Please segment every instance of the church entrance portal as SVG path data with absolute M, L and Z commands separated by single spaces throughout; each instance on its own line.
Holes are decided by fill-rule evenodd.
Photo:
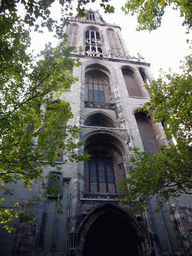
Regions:
M 138 256 L 138 253 L 136 241 L 136 236 L 134 230 L 126 219 L 120 215 L 112 211 L 108 211 L 99 216 L 94 222 L 89 229 L 86 236 L 85 241 L 83 252 L 83 256 L 99 256 L 118 256 L 122 255 L 129 256 Z

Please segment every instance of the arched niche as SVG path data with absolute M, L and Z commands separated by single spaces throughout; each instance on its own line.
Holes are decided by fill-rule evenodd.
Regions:
M 91 155 L 89 162 L 85 162 L 84 168 L 85 166 L 84 173 L 84 189 L 85 193 L 96 194 L 114 194 L 119 193 L 118 187 L 121 180 L 125 178 L 125 173 L 124 169 L 123 158 L 125 151 L 124 147 L 121 141 L 116 138 L 116 137 L 106 133 L 95 133 L 87 138 L 85 146 L 85 151 Z
M 149 83 L 148 80 L 146 73 L 144 69 L 140 67 L 139 70 L 139 72 L 141 76 L 144 83 Z
M 76 46 L 77 44 L 77 38 L 79 26 L 75 23 L 73 23 L 69 25 L 67 33 L 68 35 L 68 45 L 71 46 Z
M 104 74 L 105 72 L 105 74 L 108 78 L 108 80 L 110 76 L 110 72 L 108 68 L 98 63 L 94 63 L 94 64 L 87 65 L 85 69 L 85 72 L 87 72 L 91 70 L 99 70 L 103 72 Z
M 110 203 L 105 203 L 92 210 L 81 223 L 77 233 L 77 245 L 76 245 L 78 249 L 77 254 L 79 256 L 88 256 L 90 255 L 95 256 L 97 255 L 104 256 L 108 255 L 113 256 L 119 255 L 140 256 L 144 255 L 144 251 L 146 251 L 150 247 L 147 235 L 137 222 L 126 212 L 118 206 L 114 204 Z
M 118 56 L 119 55 L 123 55 L 124 53 L 120 39 L 117 33 L 114 29 L 110 28 L 107 28 L 106 32 L 107 34 L 108 43 L 110 47 L 110 52 L 114 55 Z
M 129 67 L 127 66 L 123 67 L 122 66 L 122 71 L 125 83 L 130 97 L 145 97 L 145 95 L 143 91 L 142 90 L 142 89 L 135 76 L 135 71 Z
M 114 121 L 109 117 L 102 113 L 101 113 L 97 112 L 99 113 L 94 113 L 88 116 L 85 120 L 84 125 L 90 126 L 105 127 L 117 127 Z
M 157 142 L 158 135 L 157 131 L 154 128 L 153 120 L 152 120 L 151 116 L 149 116 L 147 111 L 143 112 L 140 112 L 136 111 L 135 113 L 135 117 L 139 131 L 143 145 L 145 151 L 148 155 L 152 156 L 153 154 L 157 154 L 161 152 L 159 148 L 158 147 L 158 140 Z

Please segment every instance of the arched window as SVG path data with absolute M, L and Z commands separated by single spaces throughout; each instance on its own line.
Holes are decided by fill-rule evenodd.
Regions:
M 107 29 L 107 35 L 108 41 L 110 48 L 111 53 L 115 55 L 120 55 L 124 54 L 121 44 L 119 37 L 113 29 Z
M 102 46 L 99 32 L 94 29 L 88 29 L 90 30 L 86 30 L 85 35 L 85 51 L 89 51 L 88 50 L 92 52 L 93 50 L 96 53 L 102 53 L 102 49 L 101 45 Z
M 92 70 L 88 72 L 87 71 L 85 80 L 86 92 L 86 100 L 90 101 L 99 102 L 109 102 L 108 90 L 108 86 L 109 82 L 108 81 L 108 77 L 102 72 L 98 70 Z
M 87 17 L 87 21 L 95 21 L 95 14 L 91 12 L 89 12 Z
M 67 32 L 68 36 L 68 45 L 71 46 L 76 46 L 77 42 L 78 26 L 77 24 L 71 24 L 68 29 L 68 34 Z
M 127 68 L 123 68 L 122 71 L 124 77 L 125 83 L 127 87 L 128 92 L 130 97 L 145 97 L 145 95 L 140 86 L 138 83 L 138 82 L 135 78 L 134 73 L 130 68 L 126 67 Z
M 121 143 L 118 145 L 118 140 L 112 136 L 107 134 L 96 134 L 90 137 L 86 142 L 85 151 L 89 153 L 92 156 L 88 162 L 85 162 L 85 193 L 98 194 L 106 193 L 115 194 L 118 192 L 118 187 L 120 182 L 125 176 L 124 170 L 122 162 L 122 155 L 121 150 L 123 147 Z
M 106 154 L 106 152 L 102 151 L 97 151 L 93 153 L 89 162 L 89 170 L 90 188 L 90 192 L 105 193 L 111 192 L 116 193 L 115 179 L 114 174 L 113 164 L 113 160 L 112 156 Z

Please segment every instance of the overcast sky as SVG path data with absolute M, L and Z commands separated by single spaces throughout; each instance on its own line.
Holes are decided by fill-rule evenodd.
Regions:
M 191 51 L 188 44 L 186 43 L 186 39 L 191 37 L 191 34 L 185 35 L 186 28 L 182 26 L 182 19 L 179 15 L 179 12 L 175 11 L 170 8 L 167 9 L 163 17 L 162 26 L 158 29 L 151 32 L 147 31 L 143 31 L 137 32 L 136 30 L 137 24 L 136 17 L 132 17 L 130 14 L 126 15 L 122 12 L 120 8 L 126 0 L 121 0 L 117 1 L 113 0 L 109 2 L 115 6 L 115 14 L 105 14 L 101 8 L 99 11 L 105 21 L 112 24 L 114 23 L 118 25 L 122 28 L 122 34 L 124 39 L 131 54 L 137 56 L 137 53 L 139 53 L 144 57 L 147 62 L 151 63 L 151 70 L 155 78 L 158 78 L 160 69 L 161 67 L 164 71 L 168 71 L 170 66 L 173 72 L 179 72 L 180 60 L 184 60 L 184 56 L 189 55 Z M 35 50 L 40 49 L 42 50 L 45 43 L 51 39 L 51 34 L 44 34 L 43 35 L 33 36 L 32 39 L 32 46 Z M 86 9 L 90 8 L 94 10 L 98 10 L 100 8 L 99 3 L 101 1 L 96 1 L 96 3 L 86 5 Z M 56 6 L 55 8 L 53 8 L 55 14 L 58 15 L 59 10 Z M 75 0 L 74 5 L 75 7 Z

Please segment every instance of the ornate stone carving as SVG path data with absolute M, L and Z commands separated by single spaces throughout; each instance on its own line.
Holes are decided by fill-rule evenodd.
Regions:
M 116 108 L 116 104 L 114 103 L 105 103 L 99 102 L 85 101 L 84 104 L 85 102 L 85 107 L 89 108 L 93 108 L 108 109 L 115 110 Z
M 79 18 L 81 17 L 69 17 L 69 21 L 76 21 L 86 23 L 90 23 L 103 25 L 107 23 L 100 18 L 101 17 L 97 18 L 96 16 L 96 20 L 85 19 L 87 18 L 83 17 Z M 115 26 L 117 26 L 116 24 Z
M 97 194 L 89 193 L 85 193 L 83 198 L 81 199 L 84 200 L 88 200 L 86 199 L 91 200 L 89 199 L 94 200 L 107 200 L 107 201 L 111 200 L 115 201 L 119 199 L 117 198 L 121 195 L 115 194 L 103 194 L 95 193 Z
M 106 58 L 112 60 L 125 60 L 137 62 L 143 62 L 147 65 L 150 65 L 148 64 L 147 64 L 144 58 L 139 54 L 138 53 L 138 57 L 127 55 L 128 56 L 122 55 L 115 55 L 112 53 L 111 52 L 107 53 L 103 52 L 103 53 L 87 50 L 89 51 L 83 51 L 78 49 L 77 51 L 76 49 L 71 53 L 73 54 L 77 54 L 83 56 L 87 56 L 101 58 Z

